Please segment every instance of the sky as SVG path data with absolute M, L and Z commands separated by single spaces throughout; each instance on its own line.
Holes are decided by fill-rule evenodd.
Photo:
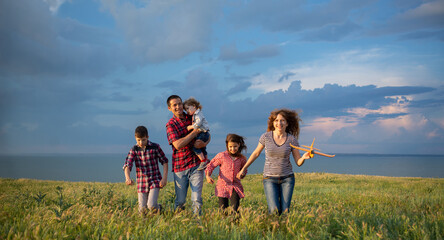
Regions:
M 139 124 L 148 127 L 150 140 L 160 144 L 165 153 L 172 153 L 167 141 L 165 126 L 173 114 L 167 109 L 166 98 L 175 93 L 185 100 L 192 96 L 201 102 L 203 112 L 209 123 L 212 139 L 207 151 L 214 153 L 225 151 L 225 137 L 229 132 L 245 136 L 249 154 L 257 147 L 259 136 L 266 131 L 267 119 L 272 110 L 280 108 L 296 109 L 302 121 L 299 143 L 307 146 L 316 138 L 315 146 L 328 153 L 421 154 L 444 154 L 444 0 L 346 0 L 318 1 L 285 0 L 279 1 L 259 0 L 255 1 L 161 0 L 146 1 L 92 0 L 2 0 L 0 6 L 0 154 L 65 153 L 127 153 L 134 144 L 134 130 Z

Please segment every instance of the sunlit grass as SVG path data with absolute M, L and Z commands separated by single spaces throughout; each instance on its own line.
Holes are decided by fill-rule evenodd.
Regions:
M 442 239 L 444 235 L 444 218 L 442 210 L 444 203 L 444 179 L 416 178 L 401 178 L 313 173 L 296 174 L 296 183 L 292 203 L 291 212 L 282 216 L 268 215 L 261 175 L 248 175 L 243 181 L 246 197 L 241 200 L 240 215 L 226 214 L 217 209 L 217 199 L 214 195 L 214 185 L 204 184 L 203 195 L 203 215 L 199 217 L 192 214 L 188 195 L 188 209 L 179 213 L 174 212 L 174 185 L 171 181 L 161 192 L 159 201 L 165 209 L 161 214 L 140 215 L 137 210 L 137 196 L 135 186 L 127 186 L 123 183 L 98 183 L 0 179 L 0 239 L 179 239 L 256 239 L 260 238 L 279 239 L 327 239 L 331 238 L 350 239 Z

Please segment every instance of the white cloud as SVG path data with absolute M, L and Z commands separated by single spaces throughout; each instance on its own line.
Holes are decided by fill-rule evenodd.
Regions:
M 57 13 L 58 10 L 61 5 L 63 5 L 64 2 L 66 2 L 66 0 L 44 0 L 42 1 L 46 2 L 49 6 L 50 11 L 54 14 Z
M 21 127 L 23 127 L 25 129 L 29 132 L 34 131 L 38 129 L 39 125 L 38 123 L 34 123 L 24 122 L 26 123 L 21 123 Z
M 307 124 L 309 125 L 304 127 L 303 126 L 303 131 L 307 131 L 319 136 L 320 135 L 322 135 L 328 137 L 332 136 L 332 134 L 336 131 L 344 128 L 348 128 L 357 126 L 359 122 L 357 118 L 352 117 L 348 117 L 342 116 L 344 117 L 334 117 L 336 118 L 330 117 L 317 118 Z
M 416 114 L 412 115 L 407 115 L 399 116 L 395 118 L 381 119 L 375 121 L 374 124 L 379 127 L 383 128 L 386 132 L 386 133 L 393 134 L 400 134 L 402 130 L 403 131 L 411 132 L 412 131 L 417 131 L 424 128 L 429 121 L 428 119 L 427 119 L 423 116 L 419 114 Z
M 346 112 L 354 114 L 361 118 L 366 116 L 370 114 L 395 114 L 408 113 L 409 111 L 408 107 L 409 103 L 410 102 L 404 100 L 407 99 L 411 101 L 412 99 L 411 97 L 407 98 L 403 96 L 392 96 L 390 97 L 385 97 L 388 98 L 392 98 L 397 100 L 397 102 L 393 104 L 382 106 L 378 109 L 370 109 L 362 107 L 348 109 Z
M 440 131 L 438 129 L 434 129 L 433 131 L 427 133 L 427 138 L 432 139 L 440 136 L 438 132 Z

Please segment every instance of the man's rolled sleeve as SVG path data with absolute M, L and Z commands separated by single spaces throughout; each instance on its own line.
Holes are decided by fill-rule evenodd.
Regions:
M 170 145 L 173 145 L 173 143 L 181 138 L 178 131 L 175 129 L 174 129 L 172 125 L 167 125 L 167 138 Z

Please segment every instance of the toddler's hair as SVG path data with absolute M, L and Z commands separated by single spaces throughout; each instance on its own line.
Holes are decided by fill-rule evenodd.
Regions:
M 202 107 L 199 101 L 198 102 L 195 98 L 191 97 L 184 102 L 184 106 L 193 106 L 197 108 L 195 109 L 202 109 Z
M 246 143 L 245 145 L 244 137 L 240 136 L 239 135 L 230 133 L 230 134 L 227 135 L 226 140 L 226 146 L 228 151 L 228 143 L 230 142 L 234 142 L 239 144 L 239 148 L 236 154 L 233 155 L 236 156 L 243 156 L 241 152 L 247 149 Z
M 148 137 L 148 131 L 146 127 L 144 126 L 138 126 L 135 130 L 135 136 L 138 138 Z

